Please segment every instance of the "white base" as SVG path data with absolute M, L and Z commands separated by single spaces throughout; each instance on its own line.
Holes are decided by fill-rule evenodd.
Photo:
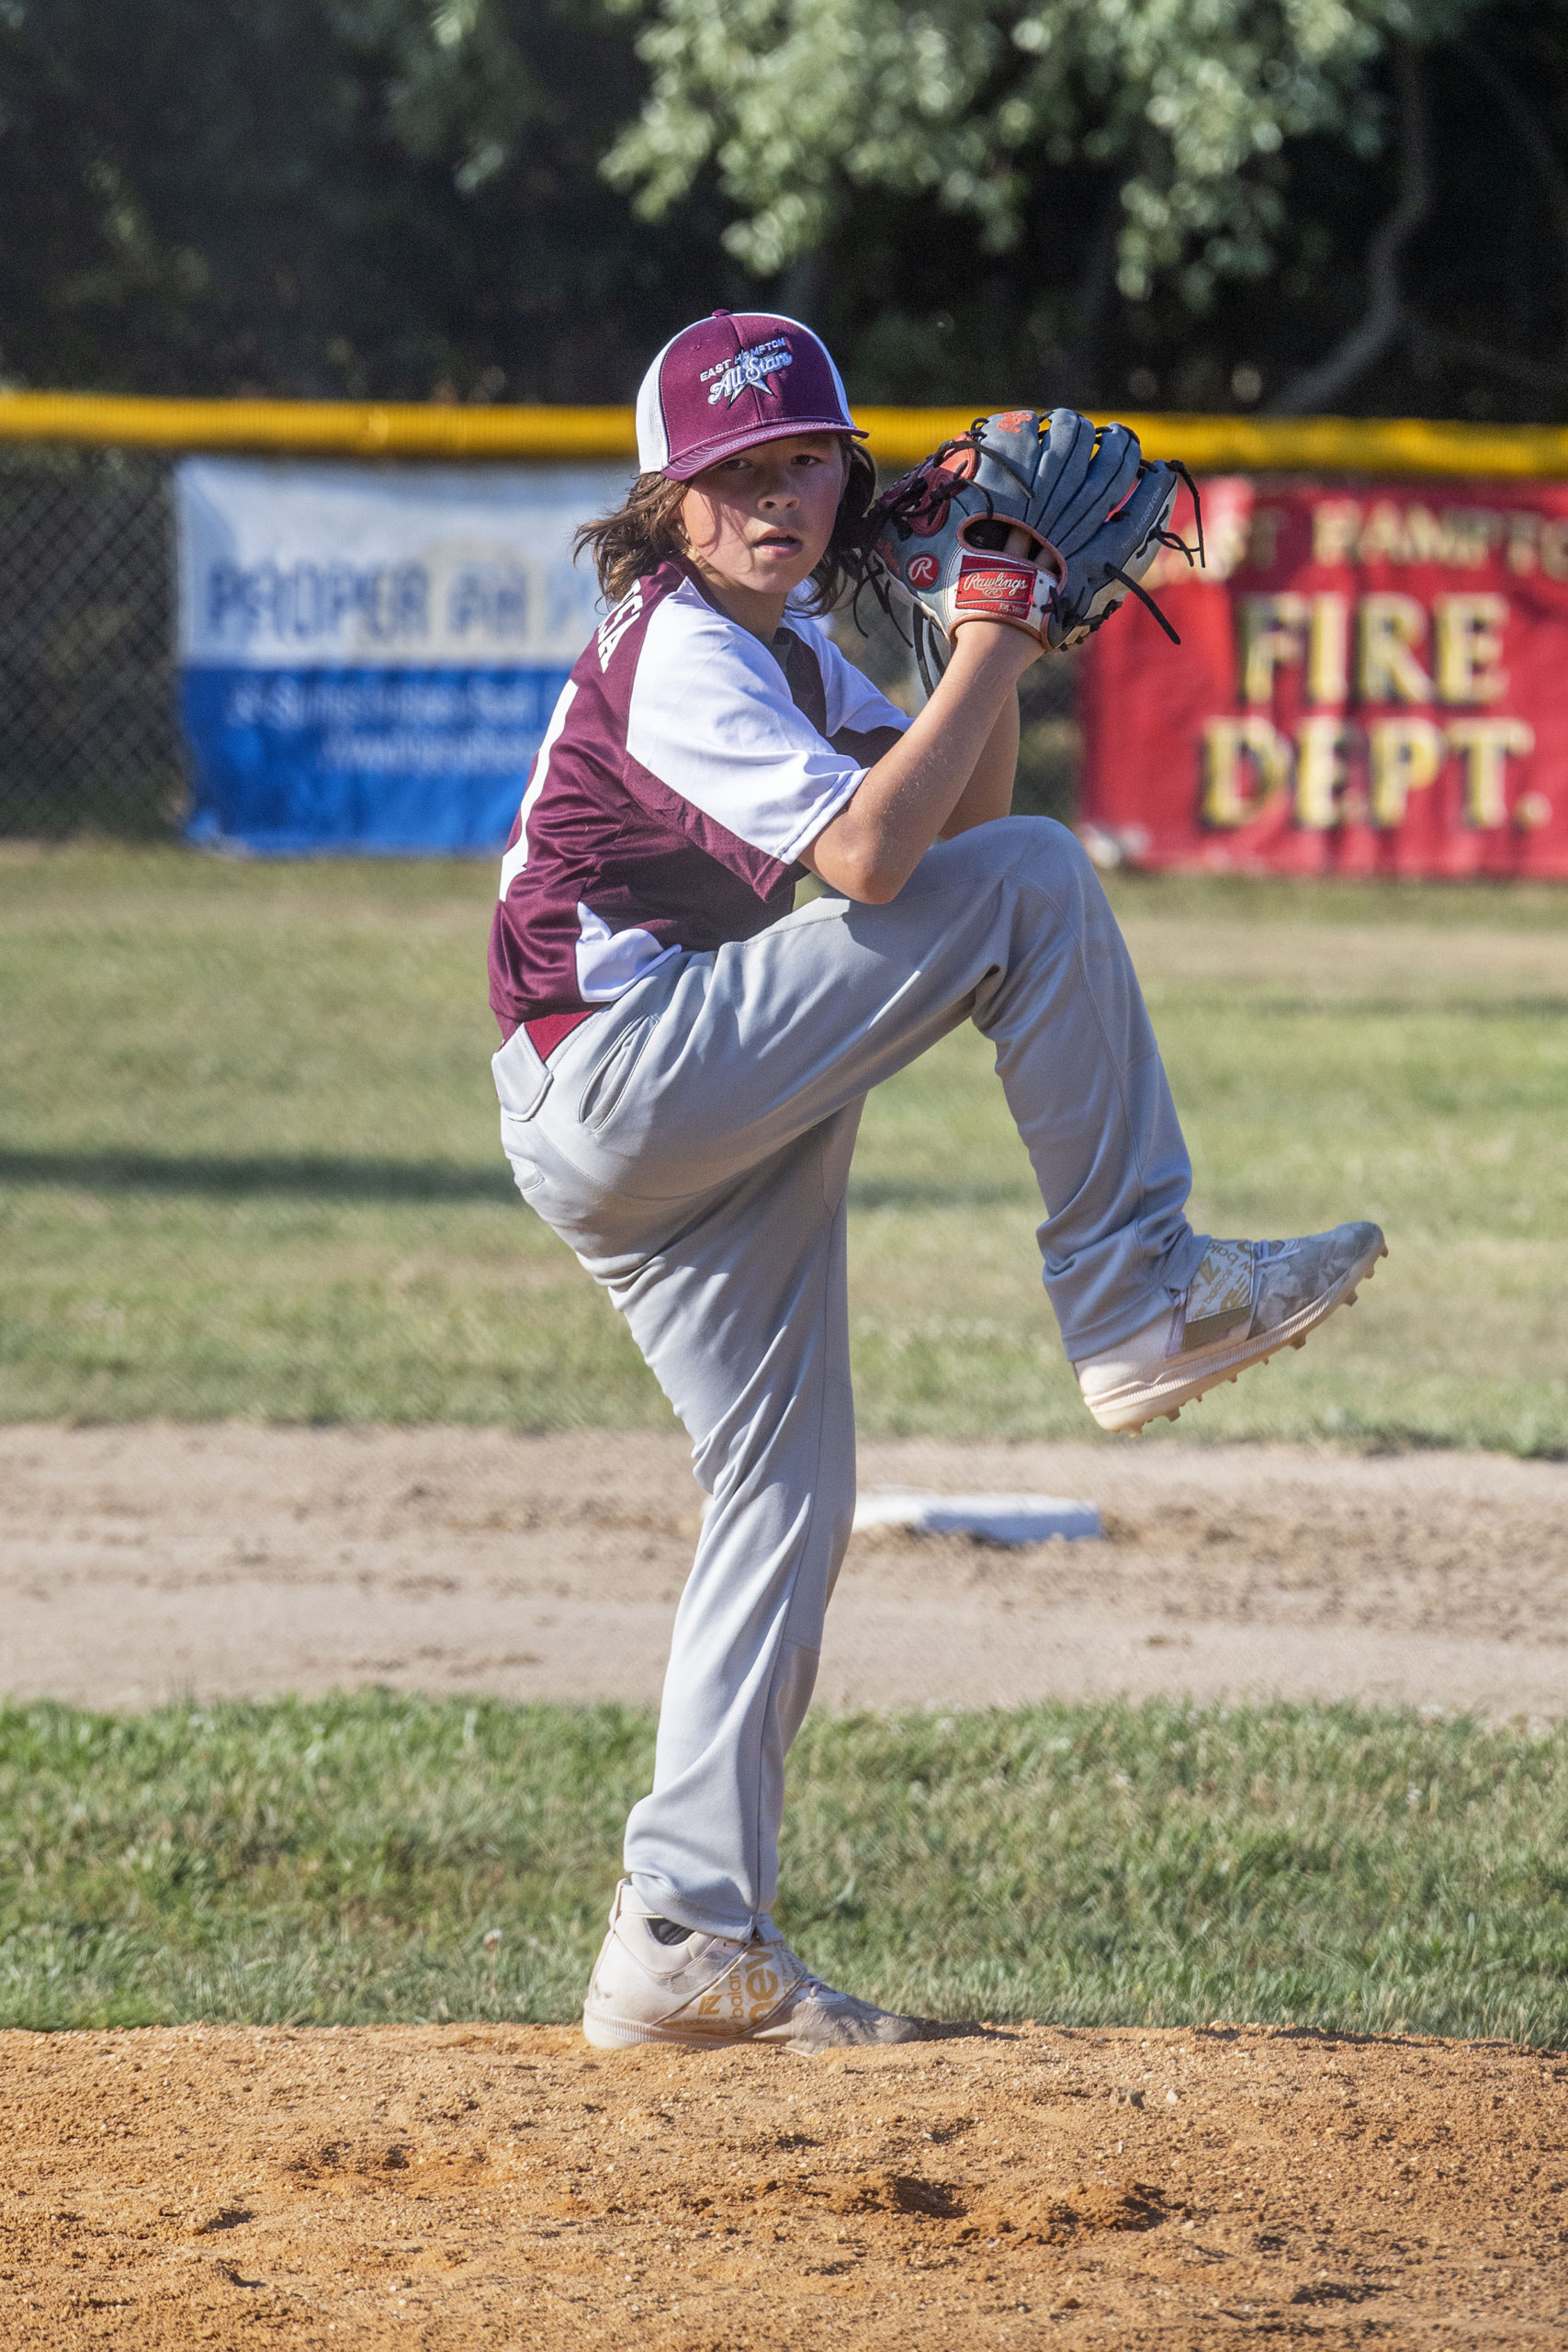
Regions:
M 1026 1544 L 1059 1537 L 1069 1540 L 1103 1537 L 1104 1529 L 1098 1510 L 1090 1503 L 1033 1494 L 942 1495 L 899 1487 L 874 1487 L 859 1495 L 853 1521 L 854 1531 L 884 1526 L 904 1527 L 921 1533 L 963 1533 L 1006 1544 Z

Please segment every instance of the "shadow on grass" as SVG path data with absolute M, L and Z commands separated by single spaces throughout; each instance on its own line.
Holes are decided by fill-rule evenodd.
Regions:
M 850 1206 L 860 1211 L 888 1208 L 918 1210 L 948 1207 L 986 1207 L 1039 1208 L 1038 1197 L 1025 1174 L 994 1181 L 953 1181 L 945 1179 L 851 1177 L 849 1191 Z
M 915 2038 L 923 2042 L 970 2040 L 1012 2042 L 1021 2039 L 1016 2031 L 984 2021 L 962 2018 L 946 2019 L 921 2017 L 915 2019 L 920 2030 Z
M 112 1149 L 96 1152 L 0 1151 L 0 1185 L 62 1186 L 97 1193 L 142 1193 L 232 1197 L 272 1195 L 364 1201 L 422 1201 L 511 1203 L 517 1194 L 504 1162 L 491 1168 L 468 1168 L 452 1163 L 299 1155 L 164 1155 L 148 1151 Z
M 257 1154 L 241 1157 L 214 1154 L 164 1154 L 141 1149 L 109 1148 L 85 1152 L 0 1149 L 0 1185 L 63 1187 L 99 1193 L 141 1193 L 233 1197 L 271 1195 L 368 1201 L 513 1202 L 516 1189 L 503 1161 L 490 1170 L 439 1161 L 410 1161 L 306 1154 Z M 940 1180 L 852 1178 L 851 1203 L 859 1209 L 1029 1206 L 1034 1199 L 1026 1178 L 955 1183 Z

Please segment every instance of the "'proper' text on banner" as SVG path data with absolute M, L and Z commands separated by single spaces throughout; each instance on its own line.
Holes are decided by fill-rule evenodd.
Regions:
M 626 467 L 395 467 L 190 458 L 177 469 L 181 698 L 194 780 L 190 838 L 265 854 L 483 852 L 504 844 L 532 760 L 567 675 L 599 618 L 592 565 L 573 566 L 570 541 L 579 524 L 621 501 Z

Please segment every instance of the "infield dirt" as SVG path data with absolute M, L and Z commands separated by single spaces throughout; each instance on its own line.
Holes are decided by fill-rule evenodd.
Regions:
M 1504 2345 L 1568 2337 L 1568 2062 L 1513 2048 L 1214 2027 L 1176 2033 L 1022 2028 L 809 2061 L 762 2052 L 592 2053 L 567 2029 L 186 2030 L 0 2037 L 8 2112 L 0 2171 L 0 2346 L 7 2352 L 105 2344 L 146 2352 L 189 2346 L 648 2346 L 654 2352 L 774 2352 L 774 2347 L 1144 2346 Z
M 230 1424 L 0 1428 L 0 1690 L 128 1709 L 182 1696 L 266 1695 L 366 1686 L 521 1699 L 655 1701 L 703 1501 L 678 1434 L 594 1430 L 533 1438 L 468 1428 L 291 1429 Z M 863 1445 L 861 1481 L 956 1491 L 1037 1489 L 1096 1502 L 1108 1540 L 1000 1549 L 959 1538 L 856 1537 L 827 1623 L 818 1704 L 964 1707 L 1123 1693 L 1361 1701 L 1546 1719 L 1568 1707 L 1568 1464 L 1427 1451 L 1371 1457 L 1327 1448 L 1180 1443 L 958 1444 L 912 1441 Z
M 6 2129 L 0 2145 L 0 2352 L 101 2345 L 155 2352 L 181 2346 L 647 2346 L 655 2352 L 795 2352 L 796 2347 L 1144 2346 L 1504 2345 L 1568 2340 L 1568 2058 L 1513 2047 L 1216 2025 L 1184 2030 L 968 2030 L 905 2048 L 808 2062 L 759 2052 L 595 2053 L 561 2028 L 186 2029 L 0 2036 Z M 227 1426 L 0 1430 L 9 1527 L 0 1585 L 0 1678 L 11 1690 L 131 1707 L 174 1691 L 316 1690 L 358 1682 L 558 1697 L 652 1697 L 701 1506 L 679 1440 L 638 1433 L 524 1440 L 479 1430 L 290 1430 Z M 1110 1690 L 1331 1695 L 1554 1715 L 1568 1695 L 1567 1466 L 1472 1455 L 1383 1457 L 1162 1444 L 1141 1447 L 867 1446 L 865 1481 L 1055 1490 L 1100 1502 L 1110 1540 L 1006 1553 L 951 1540 L 857 1539 L 832 1615 L 821 1689 L 828 1702 L 974 1704 Z

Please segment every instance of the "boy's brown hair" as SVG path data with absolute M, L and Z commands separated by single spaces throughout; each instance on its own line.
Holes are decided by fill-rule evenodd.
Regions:
M 666 561 L 687 553 L 680 513 L 689 485 L 656 471 L 639 475 L 618 510 L 581 526 L 574 537 L 574 559 L 591 548 L 603 594 L 610 605 L 617 604 L 637 582 Z M 844 485 L 827 551 L 810 575 L 811 592 L 806 609 L 820 614 L 830 610 L 863 581 L 874 534 L 868 513 L 877 490 L 874 465 L 862 445 L 852 442 Z

